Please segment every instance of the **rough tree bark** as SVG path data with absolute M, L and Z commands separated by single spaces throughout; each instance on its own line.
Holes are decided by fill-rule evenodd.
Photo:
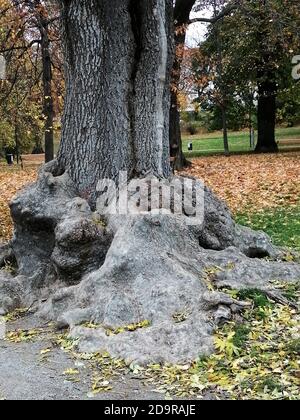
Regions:
M 222 288 L 262 288 L 269 294 L 272 280 L 295 281 L 300 278 L 300 265 L 281 261 L 282 251 L 273 246 L 267 235 L 236 225 L 227 207 L 208 188 L 204 190 L 204 220 L 196 224 L 187 223 L 187 217 L 163 212 L 133 214 L 104 216 L 94 210 L 96 182 L 102 178 L 117 179 L 119 170 L 127 169 L 131 177 L 168 182 L 169 170 L 169 77 L 172 60 L 172 0 L 114 0 L 104 0 L 63 0 L 62 5 L 65 47 L 67 92 L 62 144 L 58 159 L 45 165 L 39 173 L 38 181 L 21 192 L 10 204 L 15 226 L 14 238 L 9 245 L 0 248 L 0 267 L 8 260 L 16 262 L 17 275 L 0 270 L 0 315 L 20 306 L 35 308 L 38 316 L 55 321 L 59 327 L 69 327 L 71 336 L 79 338 L 79 348 L 86 352 L 108 351 L 114 356 L 141 363 L 156 362 L 186 362 L 213 351 L 213 331 L 220 323 L 234 318 L 246 305 L 221 292 Z M 182 179 L 175 179 L 174 202 L 182 199 Z M 192 188 L 184 191 L 184 200 L 195 198 Z M 160 210 L 161 204 L 159 199 L 153 209 Z M 193 183 L 201 190 L 200 180 Z M 140 198 L 136 190 L 130 194 Z M 90 322 L 94 323 L 93 329 L 89 328 Z
M 105 0 L 99 2 L 63 2 L 63 17 L 66 65 L 66 101 L 62 137 L 62 145 L 58 158 L 62 170 L 67 170 L 78 187 L 80 194 L 86 197 L 95 191 L 95 186 L 98 180 L 106 177 L 116 180 L 120 170 L 127 170 L 130 176 L 143 176 L 151 173 L 159 177 L 166 177 L 170 174 L 168 137 L 169 133 L 169 76 L 173 53 L 172 48 L 171 1 L 158 0 L 144 1 L 114 0 L 113 5 L 113 14 L 111 1 Z

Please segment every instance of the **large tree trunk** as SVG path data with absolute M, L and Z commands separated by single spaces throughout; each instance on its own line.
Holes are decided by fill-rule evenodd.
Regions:
M 66 64 L 66 98 L 61 147 L 58 158 L 61 168 L 68 171 L 78 187 L 80 193 L 86 196 L 93 194 L 97 181 L 104 178 L 117 179 L 120 170 L 128 171 L 130 177 L 152 174 L 161 177 L 167 177 L 170 173 L 169 150 L 169 77 L 173 54 L 172 33 L 172 0 L 114 0 L 113 5 L 110 0 L 96 1 L 63 1 L 63 18 Z
M 276 114 L 276 103 L 277 87 L 276 83 L 268 79 L 260 83 L 259 88 L 258 95 L 258 108 L 257 112 L 258 126 L 258 141 L 256 147 L 256 152 L 261 152 L 265 153 L 270 152 L 278 152 L 278 146 L 276 142 L 275 136 Z
M 264 256 L 279 260 L 283 253 L 274 247 L 266 235 L 236 225 L 227 207 L 197 180 L 192 181 L 195 188 L 183 188 L 185 179 L 175 179 L 168 198 L 162 193 L 168 185 L 169 166 L 169 76 L 172 52 L 172 0 L 81 0 L 66 0 L 62 2 L 66 61 L 66 107 L 64 117 L 62 143 L 58 159 L 45 165 L 41 170 L 37 182 L 27 188 L 12 201 L 11 210 L 15 225 L 14 237 L 9 247 L 0 248 L 0 268 L 8 258 L 17 262 L 16 277 L 0 269 L 0 315 L 20 306 L 38 309 L 38 314 L 62 327 L 70 327 L 72 336 L 80 339 L 80 349 L 87 353 L 108 350 L 112 356 L 125 358 L 130 363 L 169 362 L 184 363 L 213 351 L 213 332 L 219 324 L 234 317 L 246 305 L 221 292 L 225 288 L 261 288 L 269 292 L 269 282 L 273 279 L 291 281 L 300 278 L 300 265 L 264 260 Z M 153 206 L 154 214 L 137 205 L 140 213 L 112 214 L 105 215 L 93 209 L 96 185 L 100 178 L 118 179 L 119 170 L 128 170 L 131 177 L 142 177 L 146 185 L 164 178 Z M 186 215 L 167 213 L 170 208 L 163 199 L 180 205 L 188 201 L 191 209 L 196 200 L 204 205 L 204 218 L 195 223 Z M 139 204 L 142 193 L 132 188 L 126 198 L 136 197 Z M 144 197 L 149 198 L 149 188 Z M 95 328 L 88 328 L 92 321 Z

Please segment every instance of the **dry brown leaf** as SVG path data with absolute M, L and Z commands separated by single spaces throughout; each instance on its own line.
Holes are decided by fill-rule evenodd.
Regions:
M 290 153 L 250 155 L 234 155 L 229 157 L 221 156 L 214 156 L 197 158 L 192 161 L 192 167 L 182 172 L 181 175 L 186 174 L 200 178 L 220 197 L 226 201 L 233 213 L 244 212 L 256 212 L 260 210 L 285 206 L 294 206 L 299 205 L 300 197 L 300 152 Z
M 9 203 L 14 195 L 27 184 L 35 181 L 37 174 L 37 169 L 31 169 L 21 170 L 20 168 L 14 167 L 11 168 L 0 164 L 0 241 L 6 241 L 10 239 L 12 235 L 13 227 L 9 207 Z

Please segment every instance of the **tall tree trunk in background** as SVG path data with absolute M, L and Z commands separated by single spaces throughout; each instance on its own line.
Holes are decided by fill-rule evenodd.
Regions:
M 53 127 L 54 119 L 54 109 L 52 87 L 52 68 L 50 50 L 50 43 L 48 29 L 48 24 L 47 20 L 43 16 L 39 16 L 39 24 L 41 36 L 42 65 L 43 71 L 42 79 L 43 81 L 44 107 L 43 111 L 45 118 L 45 126 L 44 128 L 45 132 L 44 136 L 45 140 L 45 161 L 50 162 L 54 157 L 54 131 Z
M 258 123 L 258 139 L 255 151 L 259 153 L 262 152 L 278 152 L 278 147 L 275 137 L 276 115 L 276 101 L 277 93 L 276 72 L 274 56 L 276 53 L 276 46 L 270 42 L 268 31 L 268 27 L 271 16 L 271 4 L 265 0 L 260 0 L 258 10 L 257 41 L 260 53 L 258 58 L 257 69 L 258 101 L 257 117 Z
M 113 10 L 111 0 L 93 1 L 79 1 L 62 1 L 63 15 L 63 32 L 66 66 L 66 95 L 61 146 L 58 157 L 61 170 L 67 170 L 78 187 L 79 192 L 85 196 L 93 195 L 98 180 L 103 178 L 118 179 L 119 171 L 128 171 L 130 177 L 138 177 L 152 174 L 162 178 L 170 175 L 169 148 L 170 71 L 173 58 L 173 43 L 172 0 L 115 0 Z
M 175 30 L 175 44 L 176 52 L 172 71 L 171 90 L 170 124 L 170 146 L 171 156 L 176 158 L 175 163 L 175 169 L 181 169 L 187 165 L 187 161 L 182 150 L 182 142 L 180 122 L 180 116 L 178 100 L 178 90 L 180 81 L 182 61 L 183 61 L 184 48 L 186 39 L 186 31 L 190 16 L 191 11 L 195 3 L 195 0 L 177 0 L 175 6 L 174 12 Z
M 260 83 L 259 88 L 258 95 L 258 108 L 257 112 L 258 126 L 258 140 L 257 145 L 255 151 L 264 153 L 269 152 L 278 152 L 278 146 L 276 142 L 275 136 L 276 116 L 276 103 L 277 87 L 276 83 L 269 79 L 268 79 Z
M 226 155 L 229 155 L 230 153 L 229 148 L 228 133 L 227 116 L 227 112 L 225 106 L 222 106 L 222 118 L 223 132 L 223 136 L 224 150 Z
M 185 40 L 186 36 L 186 32 L 175 35 L 175 39 L 176 53 L 172 70 L 171 91 L 170 121 L 170 133 L 169 137 L 170 145 L 170 151 L 171 157 L 175 158 L 174 168 L 178 170 L 182 169 L 187 165 L 187 161 L 184 155 L 182 148 L 182 142 L 180 120 L 180 115 L 178 99 L 178 91 L 180 80 L 181 70 L 181 66 L 183 58 Z
M 20 156 L 19 138 L 18 122 L 16 119 L 15 126 L 15 148 L 17 164 L 19 164 Z
M 223 141 L 225 156 L 230 154 L 229 148 L 228 133 L 227 110 L 227 87 L 224 83 L 223 78 L 224 69 L 223 71 L 223 58 L 222 41 L 220 35 L 220 29 L 217 23 L 214 28 L 215 40 L 216 44 L 216 48 L 218 56 L 217 67 L 217 73 L 218 77 L 216 81 L 216 85 L 220 91 L 221 101 L 220 105 L 222 117 Z M 214 0 L 213 4 L 214 8 L 214 16 L 216 19 L 219 13 L 216 0 Z

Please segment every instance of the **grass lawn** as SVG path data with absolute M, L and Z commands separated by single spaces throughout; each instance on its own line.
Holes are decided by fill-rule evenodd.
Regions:
M 289 247 L 300 250 L 300 206 L 298 207 L 282 207 L 282 208 L 266 210 L 255 213 L 249 213 L 237 214 L 235 218 L 237 222 L 243 225 L 248 226 L 256 230 L 262 230 L 269 234 L 276 245 Z
M 191 158 L 206 154 L 219 153 L 224 151 L 222 132 L 213 132 L 215 133 L 201 135 L 197 134 L 192 136 L 188 135 L 183 136 L 183 149 L 186 155 Z M 241 131 L 239 132 L 229 132 L 229 144 L 231 152 L 251 152 L 250 148 L 249 131 Z M 278 128 L 276 131 L 276 137 L 278 141 L 286 139 L 300 138 L 300 127 L 295 127 L 291 128 Z M 188 143 L 193 142 L 193 152 L 188 152 Z M 281 147 L 282 151 L 287 147 Z
M 219 153 L 223 152 L 223 142 L 222 131 L 205 134 L 187 135 L 183 135 L 183 149 L 185 154 L 190 158 L 208 154 Z M 245 131 L 235 132 L 230 132 L 229 137 L 230 151 L 235 153 L 240 152 L 250 152 L 249 132 L 246 129 Z M 296 138 L 300 140 L 300 125 L 299 127 L 287 128 L 280 128 L 276 130 L 277 140 L 290 139 Z M 61 135 L 61 131 L 56 131 L 54 137 L 54 146 L 55 154 L 58 153 Z M 188 143 L 192 141 L 193 143 L 193 152 L 188 152 Z

